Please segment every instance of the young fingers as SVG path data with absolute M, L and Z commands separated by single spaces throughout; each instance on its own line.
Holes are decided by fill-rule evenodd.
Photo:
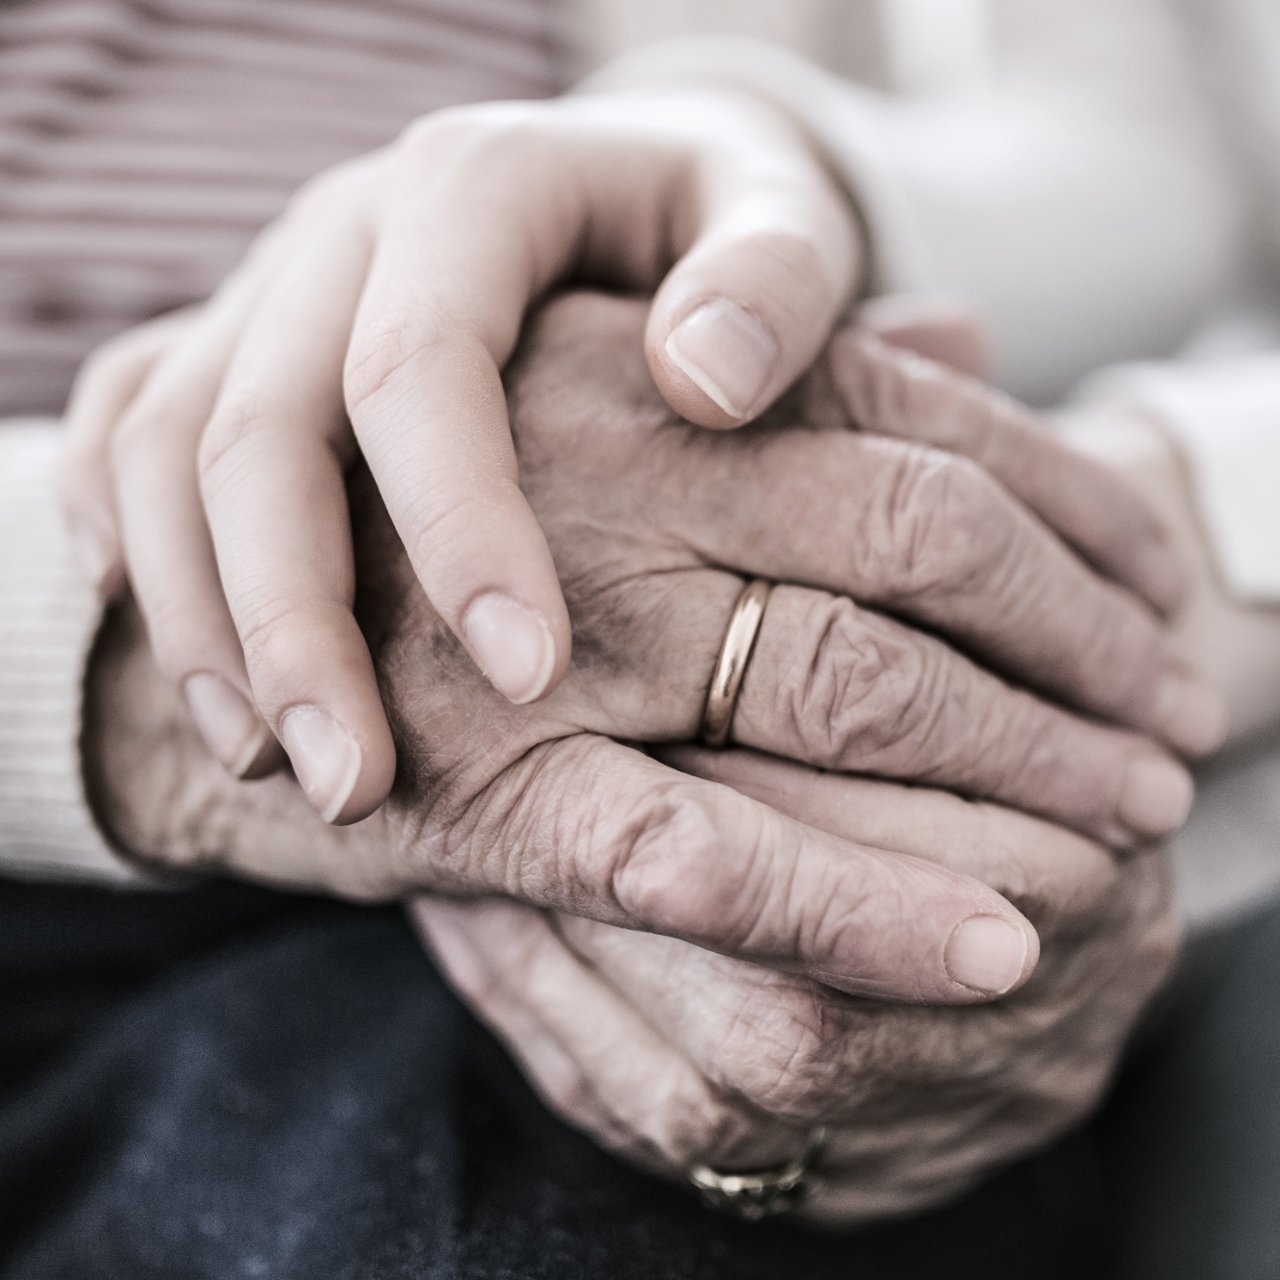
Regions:
M 357 440 L 419 581 L 434 607 L 496 688 L 517 705 L 534 701 L 553 690 L 568 667 L 571 626 L 550 549 L 521 487 L 500 370 L 515 347 L 527 305 L 570 264 L 577 242 L 581 211 L 563 196 L 575 183 L 562 151 L 548 147 L 517 149 L 506 126 L 489 125 L 484 113 L 479 120 L 440 118 L 410 131 L 399 144 L 387 198 L 376 224 L 376 246 L 355 316 L 344 372 L 344 397 Z
M 189 313 L 177 313 L 137 328 L 99 349 L 79 371 L 67 408 L 58 480 L 59 500 L 83 573 L 105 600 L 115 597 L 124 586 L 126 574 L 109 463 L 112 431 L 158 361 L 189 321 Z
M 789 140 L 778 141 L 765 130 L 751 148 L 727 147 L 722 155 L 706 158 L 692 241 L 658 289 L 649 313 L 645 338 L 648 363 L 658 387 L 674 409 L 691 422 L 710 427 L 733 427 L 758 417 L 810 366 L 826 343 L 839 314 L 853 292 L 866 259 L 848 203 L 825 172 Z
M 395 753 L 368 647 L 353 614 L 355 572 L 344 476 L 356 450 L 343 408 L 341 371 L 352 319 L 367 267 L 367 241 L 350 222 L 342 221 L 303 240 L 279 265 L 245 323 L 196 452 L 200 492 L 218 565 L 220 585 L 240 644 L 256 704 L 288 753 L 296 775 L 314 806 L 328 822 L 349 822 L 367 816 L 384 800 L 394 775 Z
M 193 323 L 157 364 L 110 434 L 110 467 L 124 558 L 133 592 L 160 670 L 182 690 L 195 723 L 213 754 L 234 777 L 257 776 L 279 762 L 274 741 L 254 702 L 237 633 L 225 603 L 212 546 L 200 502 L 195 461 L 200 435 L 208 420 L 247 300 L 239 291 L 228 291 Z

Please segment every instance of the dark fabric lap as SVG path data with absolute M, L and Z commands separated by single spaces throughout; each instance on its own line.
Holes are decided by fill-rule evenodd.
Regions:
M 1269 1248 L 1264 1197 L 1280 1193 L 1280 1119 L 1276 1021 L 1258 1016 L 1269 971 L 1272 1008 L 1280 996 L 1280 914 L 1253 925 L 1233 942 L 1184 1015 L 1172 1011 L 1100 1122 L 941 1211 L 890 1226 L 844 1236 L 815 1236 L 778 1224 L 752 1228 L 712 1217 L 682 1192 L 627 1169 L 549 1116 L 498 1047 L 446 990 L 397 910 L 359 908 L 222 883 L 166 895 L 117 896 L 89 889 L 3 884 L 0 888 L 0 1275 L 9 1280 L 418 1278 L 719 1280 L 723 1277 L 1044 1277 L 1106 1274 L 1108 1258 L 1141 1268 L 1165 1265 L 1164 1253 L 1142 1253 L 1165 1200 L 1185 1205 L 1202 1178 L 1180 1158 L 1182 1128 L 1205 1170 L 1222 1169 L 1211 1205 L 1252 1253 Z M 1124 1271 L 1125 1276 L 1277 1275 L 1210 1268 Z M 1229 1056 L 1210 1051 L 1244 1034 L 1243 1050 Z M 1263 1171 L 1231 1182 L 1228 1164 Z M 1189 1095 L 1209 1104 L 1190 1117 Z M 1158 1150 L 1155 1172 L 1143 1152 Z

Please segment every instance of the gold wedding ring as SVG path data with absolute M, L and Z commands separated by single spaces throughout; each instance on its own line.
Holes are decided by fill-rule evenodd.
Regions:
M 772 584 L 765 579 L 754 579 L 743 588 L 733 607 L 705 701 L 701 727 L 701 738 L 706 747 L 723 748 L 728 741 L 742 682 L 757 638 Z
M 720 1172 L 700 1163 L 688 1171 L 687 1178 L 707 1206 L 745 1221 L 757 1221 L 799 1208 L 816 1187 L 811 1172 L 825 1145 L 826 1130 L 819 1127 L 811 1131 L 804 1150 L 785 1164 L 775 1168 L 750 1172 Z

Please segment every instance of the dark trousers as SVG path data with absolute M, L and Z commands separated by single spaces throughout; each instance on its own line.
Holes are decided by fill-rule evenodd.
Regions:
M 499 1048 L 445 989 L 395 909 L 363 909 L 220 883 L 183 893 L 138 896 L 0 883 L 0 1276 L 7 1280 L 176 1280 L 386 1278 L 685 1280 L 1057 1277 L 1189 1280 L 1280 1278 L 1280 911 L 1255 916 L 1198 951 L 1099 1118 L 1052 1150 L 1003 1173 L 961 1202 L 917 1219 L 841 1236 L 817 1237 L 779 1223 L 750 1227 L 712 1217 L 685 1194 L 627 1169 L 548 1116 Z

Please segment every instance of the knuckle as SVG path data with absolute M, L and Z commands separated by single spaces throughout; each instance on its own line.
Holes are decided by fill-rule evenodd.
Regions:
M 481 164 L 491 161 L 524 156 L 527 145 L 541 133 L 537 123 L 541 113 L 534 105 L 497 102 L 450 107 L 432 113 L 413 122 L 403 131 L 396 145 L 400 159 L 411 173 L 419 173 L 424 166 L 434 168 L 444 156 L 462 156 Z
M 1017 689 L 1002 689 L 997 696 L 969 699 L 966 706 L 968 752 L 961 766 L 970 792 L 1017 802 L 1034 811 L 1086 815 L 1105 812 L 1108 799 L 1105 786 L 1099 786 L 1099 764 L 1110 758 L 1110 741 L 1082 737 L 1083 728 L 1056 714 L 1032 695 Z
M 1162 854 L 1145 850 L 1125 863 L 1123 874 L 1124 894 L 1109 905 L 1121 916 L 1118 929 L 1150 973 L 1162 976 L 1176 959 L 1184 940 L 1183 921 L 1177 909 L 1173 874 Z
M 888 566 L 887 594 L 894 600 L 962 594 L 980 583 L 986 585 L 1005 562 L 1008 552 L 1008 522 L 1002 519 L 996 486 L 978 465 L 967 459 L 930 449 L 912 449 L 901 454 L 883 494 L 882 535 L 871 547 L 879 563 Z
M 583 1073 L 567 1060 L 557 1060 L 553 1063 L 542 1063 L 533 1078 L 537 1088 L 549 1109 L 565 1123 L 577 1129 L 590 1129 L 588 1118 L 594 1110 L 594 1091 Z M 518 1042 L 511 1036 L 507 1036 L 508 1042 L 518 1050 Z M 607 1135 L 600 1134 L 600 1140 L 607 1143 Z
M 353 188 L 367 170 L 367 157 L 362 157 L 341 162 L 306 179 L 291 195 L 276 226 L 319 215 L 337 206 L 344 205 Z
M 297 671 L 300 661 L 310 653 L 313 664 L 319 620 L 309 615 L 309 611 L 297 601 L 275 599 L 266 601 L 250 602 L 239 619 L 238 632 L 247 668 L 253 678 L 255 690 L 265 697 L 276 674 Z
M 1159 627 L 1141 608 L 1118 590 L 1100 583 L 1094 588 L 1100 595 L 1090 623 L 1085 629 L 1079 653 L 1078 680 L 1086 686 L 1099 686 L 1102 699 L 1112 707 L 1134 712 L 1143 708 L 1154 679 L 1163 666 L 1166 655 L 1166 642 Z
M 224 484 L 244 466 L 256 443 L 271 426 L 274 417 L 269 406 L 246 395 L 237 395 L 218 404 L 198 443 L 196 458 L 197 472 L 202 488 L 207 492 Z
M 706 1162 L 715 1166 L 725 1154 L 739 1150 L 750 1141 L 760 1122 L 713 1088 L 707 1088 L 696 1092 L 685 1090 L 668 1099 L 660 1114 L 649 1123 L 652 1142 L 673 1168 L 686 1169 L 695 1163 Z
M 147 322 L 109 338 L 89 354 L 82 364 L 76 378 L 76 395 L 95 394 L 109 387 L 119 379 L 130 375 L 151 356 L 156 343 L 158 326 L 166 321 L 166 316 L 159 320 Z
M 354 417 L 372 403 L 395 390 L 400 374 L 412 366 L 424 375 L 446 346 L 448 340 L 444 327 L 420 313 L 388 313 L 378 317 L 351 342 L 344 365 L 343 386 L 348 413 Z
M 1034 1083 L 1026 1082 L 1019 1100 L 1028 1112 L 1033 1110 L 1039 1122 L 1033 1131 L 1025 1132 L 1018 1140 L 1028 1147 L 1046 1142 L 1068 1130 L 1096 1109 L 1111 1080 L 1119 1050 L 1119 1046 L 1098 1044 L 1090 1061 L 1084 1061 L 1074 1055 L 1051 1057 L 1043 1061 L 1040 1073 Z
M 732 856 L 727 856 L 717 823 L 704 791 L 677 783 L 652 800 L 623 828 L 610 864 L 611 893 L 625 913 L 682 936 L 734 944 L 749 928 L 743 924 L 753 913 L 753 906 L 742 903 L 749 878 L 742 865 L 755 860 L 736 840 Z M 719 803 L 733 803 L 726 796 Z
M 826 1025 L 821 995 L 814 988 L 791 982 L 765 983 L 744 993 L 720 1038 L 722 1066 L 715 1071 L 714 1084 L 743 1098 L 757 1111 L 797 1123 L 813 1123 L 823 1117 L 840 1069 Z
M 136 342 L 133 334 L 129 333 L 110 339 L 90 353 L 81 365 L 75 379 L 74 395 L 79 398 L 91 398 L 99 395 L 130 369 L 137 358 L 133 353 Z
M 478 129 L 478 110 L 470 104 L 444 108 L 414 120 L 403 129 L 394 146 L 401 160 L 408 163 L 437 160 L 442 151 L 464 143 L 471 138 Z
M 443 604 L 451 599 L 468 595 L 467 584 L 484 569 L 470 549 L 474 547 L 476 530 L 484 528 L 494 510 L 469 496 L 442 492 L 443 485 L 428 484 L 424 492 L 410 496 L 406 502 L 405 527 L 412 530 L 404 542 L 410 561 L 422 578 L 429 580 L 432 598 Z
M 839 868 L 824 892 L 810 896 L 806 910 L 797 912 L 797 926 L 803 935 L 801 950 L 807 955 L 843 957 L 845 969 L 864 973 L 871 983 L 885 966 L 880 948 L 885 939 L 907 935 L 916 926 L 918 902 L 912 901 L 908 887 L 917 884 L 905 862 L 898 875 L 877 874 L 866 860 L 883 857 L 869 850 L 863 854 L 863 861 L 846 863 Z
M 735 261 L 750 263 L 765 291 L 779 309 L 780 319 L 793 326 L 810 326 L 815 314 L 825 314 L 837 301 L 836 282 L 832 280 L 826 254 L 813 235 L 795 230 L 774 229 L 754 233 L 741 246 Z
M 832 768 L 877 758 L 916 738 L 930 714 L 932 677 L 925 650 L 894 628 L 866 614 L 847 599 L 831 599 L 816 607 L 799 669 L 806 673 L 802 682 L 789 691 L 785 714 L 809 762 Z

